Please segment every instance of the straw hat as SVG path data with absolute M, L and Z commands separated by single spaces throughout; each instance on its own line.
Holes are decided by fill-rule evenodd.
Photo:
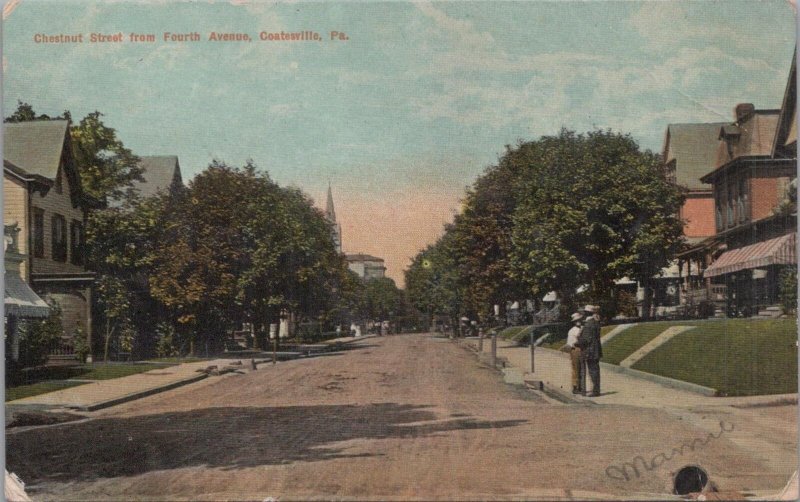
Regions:
M 577 312 L 576 312 L 571 315 L 571 321 L 574 322 L 583 319 L 583 315 L 581 313 Z

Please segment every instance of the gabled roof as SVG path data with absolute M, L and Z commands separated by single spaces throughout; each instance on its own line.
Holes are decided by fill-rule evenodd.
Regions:
M 51 188 L 54 183 L 52 179 L 41 176 L 40 175 L 30 174 L 21 168 L 6 160 L 3 160 L 4 172 L 9 174 L 25 183 L 29 183 L 33 185 L 34 190 L 45 192 Z
M 772 153 L 773 157 L 787 157 L 796 156 L 797 129 L 796 100 L 796 54 L 794 54 L 791 65 L 789 76 L 782 103 L 780 115 Z
M 182 185 L 182 178 L 178 158 L 177 156 L 141 156 L 139 165 L 142 169 L 142 177 L 145 181 L 134 181 L 133 188 L 137 189 L 142 197 L 149 197 L 155 195 L 160 191 L 167 192 L 174 185 Z
M 747 114 L 739 121 L 724 126 L 719 129 L 719 141 L 713 170 L 700 178 L 702 182 L 712 183 L 715 178 L 737 160 L 747 158 L 766 158 L 772 155 L 773 142 L 777 128 L 780 110 L 771 109 L 769 110 L 753 110 Z
M 65 120 L 37 120 L 25 122 L 3 124 L 3 151 L 4 160 L 26 175 L 42 177 L 52 181 L 57 179 L 60 167 L 63 163 L 70 186 L 73 205 L 97 206 L 99 202 L 86 195 L 83 191 L 79 172 L 74 160 L 69 132 L 69 122 Z
M 709 189 L 708 185 L 701 182 L 700 178 L 714 168 L 719 140 L 719 131 L 726 123 L 716 123 L 672 124 L 668 125 L 665 137 L 663 153 L 664 164 L 669 163 L 675 160 L 676 183 L 689 189 Z
M 42 176 L 54 180 L 57 176 L 69 125 L 67 120 L 39 120 L 26 122 L 4 124 L 4 159 L 23 169 L 28 173 Z
M 740 157 L 771 155 L 773 141 L 777 127 L 780 110 L 756 110 L 740 123 L 733 124 L 736 130 L 730 126 L 724 126 L 720 131 L 720 139 L 738 135 L 738 139 L 731 138 L 731 146 L 730 151 L 725 141 L 721 141 L 718 146 L 715 168 L 718 168 Z

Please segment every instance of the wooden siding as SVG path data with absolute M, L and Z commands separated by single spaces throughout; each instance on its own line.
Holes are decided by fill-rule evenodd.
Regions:
M 29 220 L 28 205 L 28 194 L 26 184 L 13 176 L 4 172 L 4 223 L 9 224 L 13 222 L 17 222 L 20 229 L 19 240 L 18 244 L 20 254 L 28 255 L 29 244 L 28 237 Z M 20 264 L 20 273 L 22 278 L 27 279 L 28 263 L 25 261 Z
M 55 186 L 50 189 L 47 194 L 43 196 L 38 193 L 32 195 L 32 206 L 44 210 L 44 258 L 31 257 L 33 273 L 75 273 L 86 272 L 83 267 L 70 263 L 71 258 L 70 254 L 71 246 L 69 231 L 69 224 L 73 221 L 85 222 L 82 208 L 73 206 L 70 195 L 71 191 L 68 177 L 64 175 L 62 167 L 58 175 L 61 179 L 62 187 L 61 194 L 57 191 Z M 52 217 L 57 214 L 64 216 L 67 226 L 67 258 L 66 262 L 54 261 L 52 257 Z M 32 233 L 32 228 L 28 231 Z

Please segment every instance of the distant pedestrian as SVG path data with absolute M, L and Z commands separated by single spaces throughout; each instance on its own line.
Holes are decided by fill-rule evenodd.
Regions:
M 583 314 L 577 312 L 572 314 L 571 319 L 573 325 L 568 332 L 565 348 L 570 356 L 570 361 L 572 381 L 572 394 L 585 393 L 585 377 L 583 373 L 583 367 L 581 355 L 582 351 L 578 345 L 578 341 L 582 331 Z
M 587 372 L 592 382 L 592 390 L 589 396 L 594 397 L 599 396 L 601 392 L 600 379 L 600 371 L 599 362 L 602 357 L 602 347 L 600 337 L 599 307 L 592 305 L 586 305 L 584 309 L 586 316 L 578 343 L 581 347 L 582 353 L 582 359 L 585 363 Z

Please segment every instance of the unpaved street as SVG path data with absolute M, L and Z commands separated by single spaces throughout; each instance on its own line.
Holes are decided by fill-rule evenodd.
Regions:
M 504 384 L 499 373 L 480 365 L 473 354 L 453 342 L 428 335 L 406 335 L 366 339 L 341 353 L 262 366 L 256 372 L 219 377 L 95 413 L 89 421 L 8 432 L 7 461 L 37 499 L 81 500 L 206 499 L 210 500 L 319 499 L 417 499 L 580 498 L 596 494 L 624 495 L 669 493 L 671 473 L 685 464 L 701 464 L 725 489 L 776 489 L 786 481 L 767 468 L 768 460 L 737 438 L 736 417 L 717 414 L 694 415 L 692 420 L 659 410 L 617 406 L 551 404 L 522 389 Z M 627 481 L 609 476 L 606 468 L 640 457 L 651 459 L 698 437 L 705 442 Z M 796 407 L 770 411 L 780 420 L 793 422 Z M 735 428 L 708 439 L 720 419 Z

